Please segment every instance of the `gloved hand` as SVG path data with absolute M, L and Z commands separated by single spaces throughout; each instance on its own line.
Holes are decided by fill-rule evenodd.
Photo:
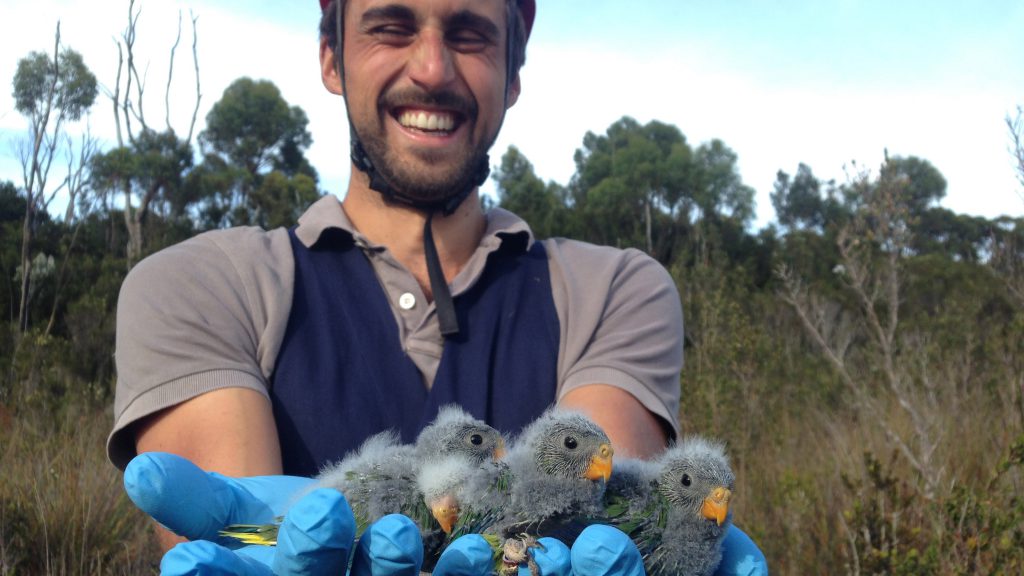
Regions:
M 734 525 L 730 525 L 722 544 L 723 558 L 714 576 L 768 576 L 768 571 L 766 558 L 754 542 L 743 532 Z
M 623 532 L 610 526 L 594 525 L 583 531 L 570 550 L 562 543 L 550 538 L 541 538 L 544 549 L 534 549 L 534 558 L 543 576 L 643 576 L 645 572 L 640 554 L 635 545 Z M 434 570 L 434 576 L 482 576 L 493 571 L 491 551 L 484 539 L 478 535 L 469 535 L 458 539 L 443 553 Z M 767 563 L 762 553 L 749 537 L 732 525 L 723 542 L 723 557 L 715 576 L 768 576 Z M 520 576 L 526 576 L 530 573 L 526 567 L 520 567 Z
M 595 525 L 587 528 L 581 533 L 570 550 L 564 543 L 552 538 L 539 538 L 543 548 L 533 548 L 532 553 L 541 574 L 545 576 L 644 576 L 644 570 L 640 554 L 633 542 L 620 530 L 604 525 Z M 494 571 L 491 549 L 480 535 L 469 535 L 457 539 L 442 554 L 433 572 L 434 576 L 483 576 Z M 522 576 L 527 576 L 531 573 L 527 567 L 521 566 L 518 573 Z
M 125 470 L 124 480 L 126 492 L 136 505 L 171 531 L 193 541 L 174 546 L 161 561 L 161 574 L 222 574 L 245 575 L 295 574 L 345 574 L 355 534 L 355 523 L 350 507 L 339 491 L 328 489 L 312 490 L 312 479 L 288 476 L 233 478 L 203 471 L 184 458 L 164 453 L 144 453 L 133 459 Z M 422 562 L 422 545 L 418 528 L 406 517 L 395 515 L 386 517 L 367 528 L 354 552 L 351 574 L 416 575 Z M 284 519 L 279 529 L 277 547 L 241 546 L 216 534 L 224 526 L 234 523 L 267 523 L 282 515 Z

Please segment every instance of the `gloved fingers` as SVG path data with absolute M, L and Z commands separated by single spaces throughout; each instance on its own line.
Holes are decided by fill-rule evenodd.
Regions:
M 538 540 L 542 547 L 531 548 L 531 552 L 542 576 L 572 576 L 572 567 L 570 549 L 561 541 L 554 538 L 545 537 Z M 519 576 L 532 576 L 528 566 L 520 566 Z
M 441 555 L 433 571 L 433 576 L 482 576 L 490 574 L 494 571 L 494 552 L 485 539 L 478 534 L 470 534 L 458 538 L 447 547 Z
M 272 565 L 275 574 L 317 574 L 332 575 L 345 573 L 355 534 L 355 523 L 351 509 L 341 492 L 331 489 L 317 489 L 304 496 L 290 508 L 279 529 L 276 551 Z
M 723 557 L 714 576 L 768 576 L 768 571 L 766 558 L 756 544 L 742 531 L 734 525 L 730 525 L 722 544 Z
M 286 476 L 269 476 L 235 479 L 204 471 L 186 459 L 173 454 L 150 452 L 138 455 L 126 467 L 124 478 L 125 491 L 137 506 L 171 531 L 192 540 L 216 540 L 218 531 L 228 524 L 269 522 L 284 512 L 294 495 L 310 484 L 310 479 Z
M 382 518 L 368 527 L 361 536 L 355 550 L 350 572 L 350 576 L 417 576 L 423 563 L 423 543 L 419 529 L 411 519 L 403 515 L 393 514 Z
M 572 546 L 570 554 L 574 576 L 644 576 L 645 572 L 641 556 L 634 542 L 623 532 L 613 527 L 605 525 L 591 525 L 583 531 Z
M 211 542 L 203 540 L 178 544 L 163 556 L 160 567 L 161 576 L 273 576 L 268 565 L 254 558 L 240 554 Z

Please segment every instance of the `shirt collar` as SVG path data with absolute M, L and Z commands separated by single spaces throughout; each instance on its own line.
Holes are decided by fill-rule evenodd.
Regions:
M 327 194 L 311 205 L 299 219 L 295 232 L 296 236 L 305 247 L 310 248 L 317 243 L 325 231 L 331 229 L 339 229 L 349 234 L 357 245 L 376 250 L 383 249 L 385 246 L 373 244 L 355 228 L 345 212 L 341 203 L 337 197 L 331 194 Z M 526 241 L 521 244 L 528 250 L 534 242 L 532 231 L 524 220 L 509 211 L 499 208 L 493 208 L 487 211 L 487 226 L 479 247 L 494 251 L 506 238 L 524 236 Z

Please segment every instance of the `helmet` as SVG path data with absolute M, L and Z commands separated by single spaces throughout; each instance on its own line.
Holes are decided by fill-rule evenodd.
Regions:
M 524 19 L 526 34 L 529 37 L 534 20 L 536 7 L 535 0 L 517 0 Z M 325 10 L 330 1 L 331 0 L 319 0 L 320 5 L 322 10 Z

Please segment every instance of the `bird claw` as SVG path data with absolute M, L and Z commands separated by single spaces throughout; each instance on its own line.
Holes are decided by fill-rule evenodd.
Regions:
M 503 548 L 502 566 L 498 576 L 511 576 L 518 574 L 519 566 L 526 564 L 532 576 L 540 576 L 539 567 L 529 549 L 533 548 L 546 549 L 534 536 L 523 533 L 516 537 L 506 539 Z

